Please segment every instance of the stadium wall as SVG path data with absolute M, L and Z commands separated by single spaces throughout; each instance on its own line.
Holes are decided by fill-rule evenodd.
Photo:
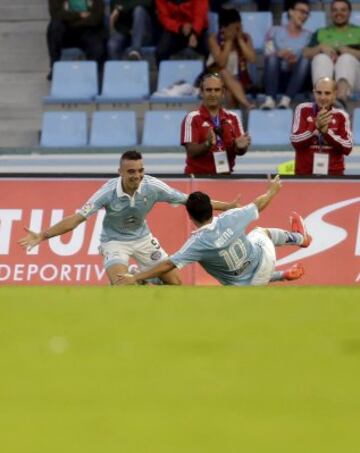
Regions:
M 24 233 L 23 227 L 28 226 L 36 232 L 75 212 L 108 178 L 60 177 L 1 177 L 0 182 L 1 203 L 0 208 L 0 285 L 106 285 L 107 281 L 97 247 L 104 212 L 100 212 L 81 225 L 73 232 L 63 236 L 50 239 L 26 254 L 16 242 Z M 306 276 L 295 284 L 310 285 L 347 285 L 360 284 L 360 178 L 347 179 L 284 179 L 282 191 L 251 228 L 257 226 L 287 228 L 290 211 L 295 210 L 303 215 L 314 240 L 308 249 L 296 249 L 289 247 L 278 248 L 278 268 L 284 268 L 296 262 L 302 262 L 306 270 Z M 178 177 L 163 179 L 171 185 L 187 193 L 197 190 L 206 191 L 213 199 L 230 200 L 240 193 L 244 205 L 266 190 L 266 180 L 262 178 L 246 179 L 191 179 Z M 171 254 L 181 246 L 193 229 L 183 207 L 174 208 L 162 202 L 155 207 L 148 217 L 149 226 L 164 248 Z M 209 285 L 217 283 L 198 266 L 189 266 L 181 271 L 183 280 L 186 284 Z

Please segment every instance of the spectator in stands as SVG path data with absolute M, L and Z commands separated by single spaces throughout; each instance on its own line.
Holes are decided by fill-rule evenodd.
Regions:
M 219 72 L 223 78 L 228 95 L 228 105 L 232 107 L 238 107 L 239 103 L 249 109 L 253 106 L 246 97 L 245 91 L 251 87 L 252 83 L 247 64 L 256 62 L 256 55 L 250 35 L 243 32 L 241 22 L 241 17 L 238 11 L 234 9 L 224 9 L 219 12 L 219 21 L 220 29 L 218 34 L 212 32 L 209 37 L 209 46 L 210 54 L 207 63 L 207 72 Z
M 49 10 L 51 19 L 47 29 L 47 42 L 50 59 L 50 71 L 47 78 L 51 81 L 53 64 L 61 58 L 61 52 L 63 48 L 70 47 L 79 47 L 85 52 L 86 58 L 97 62 L 100 72 L 105 59 L 104 5 L 102 0 L 49 0 Z
M 207 45 L 206 32 L 208 24 L 207 16 L 208 14 L 208 0 L 156 0 L 156 8 L 159 21 L 163 29 L 156 50 L 156 58 L 158 65 L 161 60 L 169 59 L 171 55 L 184 49 L 189 48 L 195 52 L 205 56 L 207 53 Z
M 347 112 L 333 107 L 336 99 L 336 82 L 328 78 L 323 78 L 318 80 L 314 87 L 315 104 L 310 102 L 299 104 L 295 110 L 291 138 L 291 142 L 296 151 L 295 160 L 295 175 L 310 175 L 314 174 L 333 175 L 343 175 L 345 166 L 344 161 L 344 155 L 350 154 L 352 147 L 352 137 L 349 118 Z
M 209 0 L 209 10 L 212 12 L 220 13 L 219 12 L 222 8 L 224 4 L 228 3 L 228 0 Z
M 151 8 L 152 4 L 152 0 L 111 0 L 111 12 L 109 22 L 110 37 L 108 43 L 108 57 L 113 60 L 122 58 L 123 53 L 126 47 L 130 44 L 130 48 L 128 54 L 128 59 L 139 60 L 142 58 L 141 53 L 141 48 L 144 44 L 151 42 L 152 31 Z
M 235 164 L 236 156 L 245 154 L 250 143 L 250 136 L 244 132 L 240 119 L 235 113 L 223 109 L 221 105 L 224 94 L 224 83 L 220 75 L 216 73 L 205 75 L 200 85 L 200 92 L 203 102 L 199 109 L 188 113 L 183 121 L 181 131 L 181 142 L 187 153 L 185 174 L 205 174 L 210 175 L 231 173 Z
M 264 69 L 265 89 L 266 98 L 260 109 L 267 110 L 275 108 L 275 100 L 278 93 L 284 93 L 279 102 L 277 108 L 285 109 L 290 107 L 291 101 L 297 93 L 301 92 L 303 86 L 306 78 L 309 73 L 309 60 L 302 55 L 302 51 L 308 44 L 311 38 L 311 33 L 302 27 L 310 14 L 309 5 L 306 0 L 295 0 L 293 4 L 288 11 L 288 23 L 284 26 L 275 26 L 271 28 L 267 35 L 265 43 L 265 65 Z
M 323 77 L 335 78 L 337 85 L 337 98 L 346 110 L 346 101 L 352 90 L 360 90 L 360 28 L 349 23 L 352 7 L 350 1 L 346 0 L 333 0 L 331 4 L 331 15 L 332 25 L 318 30 L 314 34 L 308 47 L 304 49 L 304 56 L 312 60 L 312 79 L 314 84 L 319 79 Z

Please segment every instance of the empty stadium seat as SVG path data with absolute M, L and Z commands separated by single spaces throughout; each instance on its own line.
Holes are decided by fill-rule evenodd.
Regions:
M 142 145 L 147 146 L 180 146 L 181 124 L 186 114 L 186 111 L 149 111 L 145 113 Z
M 98 79 L 96 62 L 90 61 L 59 61 L 54 64 L 53 75 L 50 92 L 50 96 L 45 97 L 44 100 L 45 104 L 89 103 L 93 102 L 95 97 L 98 93 Z
M 183 81 L 193 86 L 197 78 L 203 71 L 203 62 L 199 60 L 172 60 L 170 61 L 161 61 L 159 69 L 157 88 L 157 92 L 160 92 L 177 82 Z M 192 95 L 174 96 L 162 96 L 155 93 L 150 98 L 150 102 L 177 102 L 181 99 L 181 102 L 193 102 L 197 100 L 197 96 Z
M 90 146 L 108 147 L 127 146 L 132 146 L 137 144 L 136 125 L 136 117 L 135 112 L 129 111 L 98 111 L 93 113 L 92 120 L 92 124 L 90 136 Z
M 219 17 L 218 13 L 214 12 L 209 12 L 208 15 L 208 32 L 211 33 L 218 33 L 219 27 Z
M 43 117 L 40 145 L 44 147 L 70 147 L 87 146 L 87 116 L 85 112 L 58 112 L 44 112 Z
M 96 97 L 96 101 L 100 103 L 105 102 L 122 102 L 133 101 L 141 102 L 149 96 L 149 65 L 147 61 L 110 61 L 105 63 L 102 91 L 101 95 Z
M 309 16 L 307 20 L 304 24 L 304 28 L 312 32 L 314 32 L 320 28 L 325 27 L 326 25 L 326 13 L 323 11 L 311 11 Z M 285 26 L 288 22 L 288 16 L 287 12 L 283 12 L 281 18 L 281 24 Z
M 241 12 L 242 19 L 242 23 L 244 31 L 250 35 L 252 39 L 254 48 L 257 52 L 261 52 L 264 47 L 265 38 L 266 34 L 273 25 L 273 18 L 271 12 Z
M 251 110 L 249 114 L 248 131 L 251 137 L 251 144 L 252 148 L 268 146 L 270 147 L 275 146 L 290 146 L 290 137 L 293 113 L 291 109 L 287 109 L 285 110 L 273 110 L 269 111 L 255 110 Z
M 354 11 L 352 11 L 350 18 L 350 23 L 357 26 L 360 26 L 360 11 L 358 10 Z
M 352 128 L 354 145 L 359 146 L 360 146 L 360 108 L 355 108 L 353 112 L 352 124 Z

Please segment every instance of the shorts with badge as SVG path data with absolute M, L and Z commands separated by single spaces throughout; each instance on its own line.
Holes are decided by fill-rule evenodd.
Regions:
M 258 268 L 253 276 L 251 280 L 250 285 L 255 286 L 267 285 L 269 282 L 275 269 L 276 260 L 276 256 L 275 247 L 273 243 L 263 228 L 256 228 L 247 235 L 250 242 L 259 246 L 262 250 L 262 257 L 261 262 Z
M 106 269 L 115 264 L 121 264 L 127 266 L 129 265 L 130 256 L 134 258 L 142 271 L 150 268 L 162 261 L 168 258 L 168 254 L 162 249 L 157 239 L 152 234 L 140 239 L 132 241 L 110 241 L 105 243 L 101 243 L 99 250 L 100 254 L 103 256 L 105 269 Z

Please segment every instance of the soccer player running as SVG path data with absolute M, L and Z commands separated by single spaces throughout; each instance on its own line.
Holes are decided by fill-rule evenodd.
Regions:
M 293 213 L 290 219 L 291 225 L 291 231 L 274 228 L 256 228 L 247 235 L 244 231 L 248 225 L 259 217 L 259 213 L 267 206 L 279 191 L 281 187 L 281 182 L 278 175 L 270 181 L 267 193 L 257 197 L 253 202 L 241 208 L 234 208 L 214 218 L 210 199 L 207 194 L 200 192 L 194 192 L 190 194 L 186 202 L 186 209 L 192 221 L 198 229 L 194 232 L 181 249 L 169 258 L 151 269 L 134 275 L 126 274 L 119 275 L 119 283 L 124 284 L 135 284 L 137 281 L 154 277 L 197 261 L 208 273 L 224 285 L 242 286 L 247 285 L 267 285 L 270 281 L 293 280 L 301 277 L 304 273 L 303 267 L 298 264 L 285 271 L 275 271 L 275 265 L 276 259 L 275 246 L 286 245 L 293 245 L 301 247 L 308 247 L 312 241 L 311 236 L 307 233 L 303 220 L 297 213 Z
M 170 187 L 159 179 L 144 174 L 142 155 L 138 151 L 131 150 L 124 153 L 120 158 L 119 177 L 110 180 L 106 183 L 73 215 L 69 216 L 47 229 L 38 233 L 25 228 L 28 234 L 17 242 L 24 248 L 29 250 L 43 241 L 53 237 L 58 236 L 73 230 L 90 216 L 103 207 L 106 212 L 103 222 L 100 240 L 100 252 L 104 260 L 104 266 L 111 284 L 117 284 L 117 274 L 127 272 L 130 257 L 134 257 L 141 269 L 149 268 L 169 257 L 151 233 L 145 219 L 148 213 L 157 202 L 167 202 L 171 204 L 185 204 L 189 196 Z M 181 284 L 180 278 L 176 270 L 172 268 L 158 275 L 165 284 Z M 238 199 L 230 203 L 211 201 L 212 209 L 223 211 L 237 206 Z

